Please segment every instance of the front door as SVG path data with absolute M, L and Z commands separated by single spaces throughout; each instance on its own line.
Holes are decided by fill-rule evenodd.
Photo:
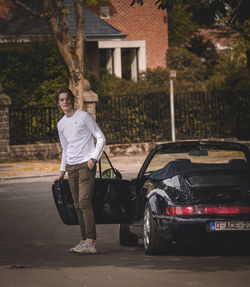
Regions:
M 97 170 L 94 191 L 92 203 L 95 215 L 96 223 L 98 224 L 121 223 L 131 223 L 134 221 L 136 209 L 136 198 L 130 181 L 122 179 L 120 173 L 112 165 L 106 153 L 104 152 L 97 166 Z M 78 222 L 67 178 L 56 182 L 52 189 L 54 200 L 60 216 L 63 222 L 70 225 L 74 224 L 78 224 Z

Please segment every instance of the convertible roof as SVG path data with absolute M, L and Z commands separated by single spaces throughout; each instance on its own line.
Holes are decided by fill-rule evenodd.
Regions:
M 245 152 L 249 152 L 249 151 L 248 147 L 244 144 L 243 144 L 236 142 L 215 141 L 185 141 L 181 142 L 176 142 L 164 143 L 156 146 L 154 149 L 157 150 L 169 152 L 182 152 L 189 151 L 192 149 L 198 148 L 205 149 L 216 149 L 239 150 Z
M 246 171 L 250 172 L 250 168 L 246 161 L 242 160 L 232 160 L 227 163 L 219 164 L 217 164 L 192 163 L 189 159 L 178 159 L 174 161 L 171 161 L 161 169 L 152 173 L 150 176 L 150 179 L 155 180 L 164 180 L 168 178 L 170 178 L 174 176 L 187 173 L 205 171 L 218 171 L 233 170 Z

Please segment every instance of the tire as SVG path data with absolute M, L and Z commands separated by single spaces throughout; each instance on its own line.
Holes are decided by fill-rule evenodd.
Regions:
M 144 212 L 143 223 L 143 241 L 145 253 L 148 255 L 152 255 L 161 254 L 165 252 L 166 251 L 167 243 L 162 239 L 160 237 L 155 226 L 151 211 L 149 204 L 146 204 Z
M 125 246 L 137 246 L 138 244 L 138 237 L 134 234 L 130 232 L 129 225 L 125 224 L 120 224 L 119 233 L 119 237 L 120 245 Z

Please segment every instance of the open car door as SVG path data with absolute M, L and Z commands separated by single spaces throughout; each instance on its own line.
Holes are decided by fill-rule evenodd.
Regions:
M 106 153 L 104 152 L 97 166 L 97 171 L 96 175 L 92 205 L 94 210 L 95 218 L 97 224 L 122 223 L 131 223 L 135 220 L 136 205 L 136 196 L 133 192 L 130 181 L 122 179 L 120 172 L 113 167 Z M 74 206 L 69 184 L 67 179 L 56 181 L 52 188 L 52 192 L 57 209 L 62 220 L 65 224 L 72 225 L 79 224 Z

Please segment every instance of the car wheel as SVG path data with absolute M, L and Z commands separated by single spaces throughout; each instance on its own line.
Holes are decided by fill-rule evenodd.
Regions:
M 120 245 L 125 246 L 137 246 L 138 244 L 138 237 L 134 234 L 130 232 L 129 225 L 125 224 L 120 224 L 119 229 L 119 235 Z
M 156 229 L 155 225 L 153 221 L 151 210 L 149 204 L 146 204 L 144 212 L 143 227 L 143 240 L 145 253 L 148 255 L 160 254 L 164 252 L 166 248 L 167 243 L 163 240 L 160 237 Z

